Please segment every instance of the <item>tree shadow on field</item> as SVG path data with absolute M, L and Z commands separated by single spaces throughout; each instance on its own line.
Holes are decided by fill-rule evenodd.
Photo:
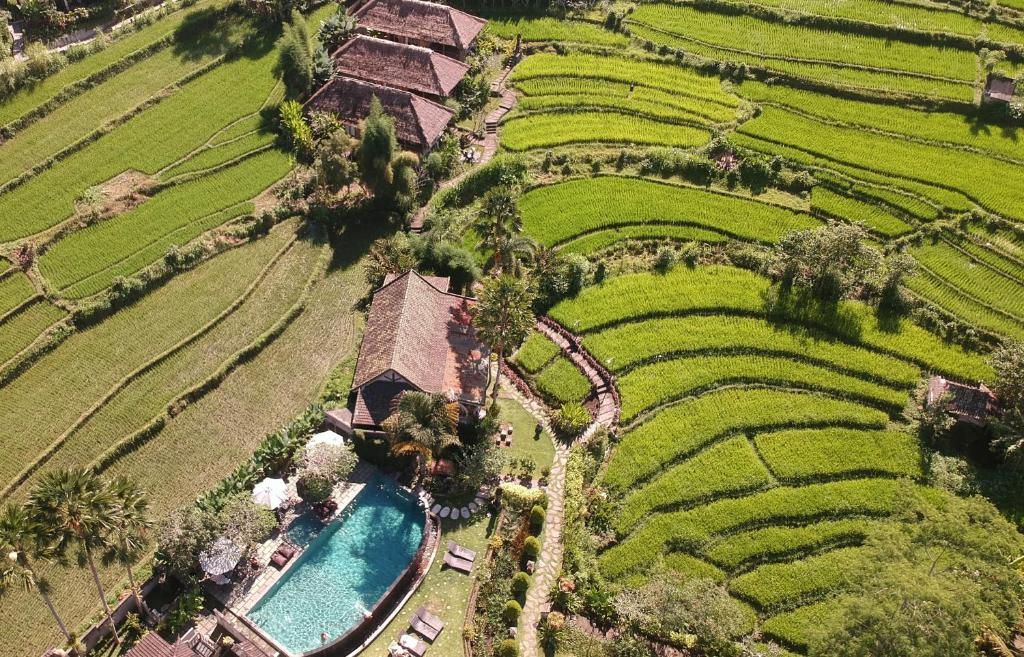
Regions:
M 853 308 L 845 304 L 821 300 L 813 296 L 809 291 L 782 284 L 778 284 L 768 289 L 763 295 L 765 311 L 769 322 L 778 328 L 797 333 L 803 332 L 807 327 L 821 329 L 846 341 L 859 341 L 863 330 L 863 320 Z
M 259 30 L 251 18 L 241 15 L 237 10 L 231 9 L 224 11 L 213 8 L 207 8 L 188 15 L 175 31 L 173 51 L 176 56 L 187 61 L 192 61 L 237 53 L 240 56 L 255 58 L 263 55 L 273 46 L 280 30 Z

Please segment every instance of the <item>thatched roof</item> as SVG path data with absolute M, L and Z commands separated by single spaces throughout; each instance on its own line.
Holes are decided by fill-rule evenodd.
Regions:
M 463 51 L 468 50 L 485 25 L 486 21 L 445 5 L 421 0 L 371 0 L 354 13 L 360 28 L 405 39 L 444 46 Z
M 333 55 L 336 72 L 341 75 L 421 94 L 439 97 L 448 97 L 468 71 L 468 65 L 424 47 L 396 43 L 359 34 L 341 46 Z
M 317 110 L 330 112 L 338 116 L 340 120 L 355 127 L 368 116 L 372 98 L 376 96 L 380 101 L 385 112 L 394 120 L 396 136 L 403 146 L 419 151 L 427 150 L 433 146 L 444 131 L 453 116 L 452 110 L 409 92 L 343 76 L 332 79 L 308 100 L 307 106 Z

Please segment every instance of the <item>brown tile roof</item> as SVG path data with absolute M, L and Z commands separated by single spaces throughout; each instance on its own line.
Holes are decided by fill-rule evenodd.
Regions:
M 447 281 L 438 286 L 412 270 L 388 281 L 374 293 L 354 378 L 354 388 L 359 388 L 354 415 L 355 424 L 379 423 L 390 411 L 391 400 L 400 392 L 411 387 L 425 392 L 449 394 L 465 402 L 482 403 L 487 382 L 487 368 L 482 365 L 487 349 L 476 337 L 468 314 L 474 300 L 447 292 Z M 377 381 L 372 386 L 365 385 L 389 371 L 395 372 L 409 383 Z
M 170 644 L 155 632 L 149 632 L 144 636 L 127 652 L 126 657 L 171 657 L 173 649 L 171 644 Z
M 982 425 L 986 422 L 988 415 L 995 410 L 995 397 L 991 390 L 983 384 L 972 386 L 951 381 L 936 375 L 929 380 L 926 402 L 930 406 L 948 395 L 947 410 L 961 420 L 973 424 Z
M 355 125 L 368 117 L 371 100 L 375 96 L 379 99 L 385 112 L 394 120 L 396 136 L 403 145 L 418 150 L 424 150 L 434 145 L 452 118 L 453 112 L 444 106 L 408 92 L 343 76 L 332 79 L 310 98 L 306 105 L 315 109 L 334 113 L 344 122 Z
M 449 96 L 469 69 L 468 65 L 424 47 L 402 44 L 359 34 L 344 44 L 334 53 L 335 69 L 338 74 L 413 92 L 441 97 Z
M 437 44 L 463 50 L 468 49 L 486 24 L 484 20 L 445 5 L 421 0 L 370 0 L 355 13 L 358 27 L 386 34 L 433 44 Z
M 986 81 L 985 92 L 986 97 L 1007 102 L 1011 102 L 1016 90 L 1016 85 L 1015 80 L 994 74 L 989 74 Z

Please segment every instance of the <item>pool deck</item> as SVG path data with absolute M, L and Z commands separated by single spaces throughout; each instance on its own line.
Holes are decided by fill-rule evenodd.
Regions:
M 261 565 L 260 571 L 254 578 L 241 582 L 234 582 L 221 586 L 207 582 L 207 590 L 235 615 L 243 618 L 249 611 L 298 560 L 301 550 L 280 570 L 269 563 L 274 553 L 287 538 L 287 530 L 283 529 L 274 536 L 257 547 L 256 557 Z M 338 503 L 338 510 L 334 518 L 348 506 L 378 472 L 376 468 L 367 462 L 360 461 L 347 481 L 339 483 L 334 490 L 333 497 Z M 286 528 L 300 514 L 293 509 L 289 511 L 282 526 Z M 289 487 L 294 496 L 294 482 L 290 482 Z

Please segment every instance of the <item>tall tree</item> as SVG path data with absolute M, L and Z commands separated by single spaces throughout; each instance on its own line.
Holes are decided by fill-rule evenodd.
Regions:
M 413 153 L 400 150 L 395 132 L 393 119 L 384 112 L 383 106 L 375 95 L 371 100 L 369 113 L 363 123 L 360 140 L 356 153 L 356 159 L 359 165 L 362 181 L 374 196 L 394 203 L 403 211 L 408 210 L 414 201 L 416 180 L 415 169 L 419 163 L 418 157 Z
M 146 544 L 145 537 L 152 523 L 149 517 L 149 503 L 145 491 L 133 481 L 125 477 L 119 477 L 109 483 L 115 509 L 109 543 L 105 559 L 109 561 L 117 561 L 125 566 L 137 610 L 145 616 L 149 616 L 149 610 L 141 596 L 132 568 Z
M 456 431 L 459 414 L 458 404 L 450 401 L 442 394 L 432 394 L 416 391 L 408 391 L 401 394 L 394 411 L 382 424 L 392 443 L 391 452 L 396 455 L 416 455 L 428 460 L 435 458 L 446 448 L 459 444 L 459 439 Z
M 34 522 L 24 507 L 9 502 L 0 513 L 0 550 L 5 557 L 0 566 L 0 591 L 18 580 L 26 591 L 37 590 L 68 643 L 72 643 L 72 636 L 51 600 L 49 594 L 49 585 L 46 579 L 40 576 L 34 565 L 37 560 L 44 560 L 54 557 L 52 550 L 40 526 Z
M 498 357 L 498 371 L 492 392 L 492 399 L 496 400 L 500 379 L 501 367 L 507 353 L 522 343 L 535 323 L 532 307 L 536 295 L 531 284 L 527 279 L 518 279 L 506 273 L 486 280 L 477 302 L 473 309 L 473 322 L 477 335 L 485 342 L 489 344 Z
M 314 66 L 314 50 L 305 19 L 299 11 L 292 9 L 290 21 L 283 26 L 282 35 L 278 41 L 279 57 L 278 67 L 287 87 L 293 92 L 301 95 L 307 93 L 312 86 Z
M 29 497 L 30 514 L 34 515 L 44 530 L 54 536 L 54 547 L 58 553 L 63 553 L 69 548 L 76 548 L 80 561 L 88 566 L 116 643 L 120 645 L 120 640 L 95 563 L 95 553 L 107 549 L 107 540 L 116 520 L 117 508 L 111 490 L 90 470 L 83 467 L 50 472 L 43 475 Z
M 996 375 L 991 387 L 998 399 L 1001 407 L 1001 416 L 994 421 L 996 437 L 993 443 L 993 447 L 1004 454 L 1008 460 L 1018 463 L 1024 463 L 1024 342 L 1007 343 L 993 352 L 990 361 Z
M 867 234 L 863 227 L 836 222 L 816 229 L 790 232 L 783 236 L 776 248 L 770 266 L 771 274 L 787 285 L 793 285 L 809 289 L 814 296 L 823 301 L 834 302 L 866 283 L 869 275 L 880 266 L 881 255 L 864 243 Z
M 474 226 L 481 240 L 482 248 L 492 251 L 491 264 L 495 271 L 521 275 L 521 260 L 532 258 L 536 249 L 536 243 L 521 234 L 523 227 L 521 215 L 518 205 L 518 191 L 509 185 L 500 185 L 487 192 L 483 198 L 480 211 Z

